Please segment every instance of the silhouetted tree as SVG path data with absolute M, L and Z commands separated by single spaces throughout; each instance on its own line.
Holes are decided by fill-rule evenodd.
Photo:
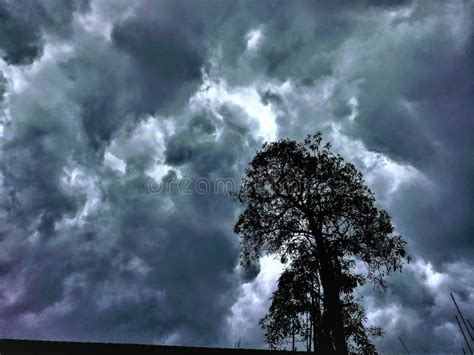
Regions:
M 313 347 L 325 353 L 347 354 L 351 338 L 361 351 L 375 351 L 367 335 L 378 331 L 364 327 L 363 322 L 365 316 L 362 308 L 352 297 L 353 290 L 370 279 L 376 286 L 385 287 L 384 277 L 391 272 L 401 270 L 406 245 L 401 236 L 394 235 L 390 217 L 385 211 L 377 208 L 373 194 L 366 185 L 361 174 L 352 164 L 344 162 L 342 157 L 331 152 L 329 143 L 321 147 L 321 133 L 317 133 L 301 143 L 286 139 L 263 146 L 250 163 L 236 197 L 245 208 L 234 228 L 235 232 L 241 235 L 241 264 L 248 267 L 265 253 L 280 255 L 281 261 L 300 273 L 303 269 L 311 277 L 302 277 L 297 287 L 320 298 L 320 314 L 316 313 L 315 303 L 306 303 L 304 311 L 310 315 L 313 326 Z M 303 303 L 295 296 L 293 302 L 282 303 L 278 323 L 287 333 L 288 319 L 296 319 L 293 307 Z M 274 295 L 273 303 L 283 283 L 287 288 L 286 281 L 280 279 L 279 287 Z M 271 310 L 268 317 L 276 317 L 276 313 Z M 364 272 L 355 273 L 356 265 L 358 271 L 364 267 Z M 287 318 L 283 317 L 287 308 Z
M 317 272 L 311 268 L 312 265 L 307 258 L 300 257 L 292 262 L 281 274 L 278 281 L 278 286 L 271 298 L 272 302 L 268 314 L 260 320 L 261 326 L 265 329 L 266 343 L 272 348 L 276 348 L 280 347 L 296 336 L 298 342 L 306 343 L 307 350 L 311 349 L 313 336 L 313 322 L 318 321 L 317 327 L 320 322 L 321 316 L 321 291 L 319 278 Z M 307 252 L 306 257 L 312 257 Z
M 319 350 L 330 348 L 322 323 L 322 295 L 318 271 L 313 269 L 314 263 L 310 261 L 311 256 L 308 250 L 303 250 L 297 259 L 291 261 L 279 278 L 277 288 L 271 298 L 271 304 L 268 314 L 260 320 L 260 324 L 265 330 L 265 342 L 273 349 L 281 347 L 290 342 L 294 343 L 295 336 L 299 343 L 306 343 L 306 348 L 309 352 L 312 347 Z M 366 319 L 364 309 L 354 301 L 352 293 L 356 280 L 347 283 L 347 277 L 359 278 L 359 275 L 344 275 L 346 282 L 342 283 L 347 286 L 341 290 L 342 296 L 343 321 L 346 338 L 351 351 L 368 354 L 376 352 L 370 338 L 381 335 L 381 329 L 376 327 L 365 327 L 364 323 Z

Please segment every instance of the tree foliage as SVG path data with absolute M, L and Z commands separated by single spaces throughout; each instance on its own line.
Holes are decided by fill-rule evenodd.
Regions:
M 322 146 L 322 133 L 317 133 L 301 143 L 286 139 L 264 145 L 251 162 L 245 173 L 240 190 L 234 195 L 244 208 L 234 228 L 235 232 L 241 235 L 241 264 L 249 266 L 264 254 L 276 254 L 287 267 L 281 276 L 268 314 L 261 322 L 267 331 L 267 342 L 272 345 L 279 344 L 287 338 L 293 329 L 297 329 L 301 339 L 307 341 L 312 336 L 313 349 L 317 348 L 325 353 L 346 353 L 355 349 L 367 353 L 376 352 L 370 340 L 372 335 L 380 335 L 380 330 L 364 327 L 365 313 L 353 296 L 354 289 L 370 280 L 378 287 L 386 287 L 385 278 L 390 272 L 401 271 L 406 245 L 401 236 L 393 234 L 394 230 L 388 213 L 376 207 L 374 195 L 366 185 L 362 175 L 352 164 L 345 162 L 341 156 L 333 153 L 329 144 Z M 305 327 L 301 324 L 301 319 L 309 319 Z

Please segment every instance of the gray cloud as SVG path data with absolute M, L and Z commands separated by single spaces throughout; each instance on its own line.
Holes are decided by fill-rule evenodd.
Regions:
M 61 2 L 46 0 L 32 3 L 28 1 L 15 1 L 5 0 L 0 5 L 0 54 L 6 62 L 16 65 L 29 64 L 44 52 L 45 36 L 49 35 L 62 38 L 67 37 L 71 31 L 70 25 L 75 12 L 83 12 L 88 10 L 89 6 L 89 0 L 84 0 Z
M 170 179 L 231 178 L 238 182 L 247 163 L 265 139 L 288 137 L 299 139 L 319 128 L 342 155 L 362 169 L 379 202 L 393 215 L 396 228 L 406 236 L 415 262 L 402 274 L 392 277 L 392 289 L 382 295 L 361 289 L 372 320 L 389 331 L 379 345 L 382 352 L 397 349 L 400 334 L 416 351 L 450 350 L 460 345 L 454 325 L 448 291 L 455 292 L 466 311 L 473 296 L 471 266 L 473 221 L 472 106 L 472 20 L 468 11 L 472 4 L 454 1 L 448 3 L 399 1 L 348 4 L 303 1 L 259 2 L 167 1 L 70 3 L 63 5 L 45 1 L 35 4 L 5 2 L 0 8 L 0 46 L 1 94 L 0 218 L 1 336 L 108 341 L 149 342 L 230 346 L 242 335 L 244 344 L 263 346 L 261 333 L 256 330 L 256 320 L 264 313 L 275 272 L 257 265 L 247 272 L 238 267 L 238 238 L 231 232 L 238 208 L 227 194 L 149 193 L 146 185 Z M 426 337 L 416 336 L 412 329 L 424 326 Z

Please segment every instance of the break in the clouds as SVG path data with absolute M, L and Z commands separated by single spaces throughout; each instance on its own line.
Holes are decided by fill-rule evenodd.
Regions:
M 150 183 L 227 179 L 239 181 L 249 160 L 263 142 L 285 137 L 300 139 L 319 129 L 344 157 L 362 170 L 380 205 L 391 213 L 396 229 L 406 237 L 413 260 L 402 274 L 390 278 L 391 288 L 383 294 L 368 288 L 360 291 L 368 310 L 368 321 L 386 329 L 386 336 L 377 343 L 381 352 L 400 352 L 399 335 L 412 351 L 445 352 L 460 351 L 461 342 L 448 292 L 454 292 L 467 316 L 474 318 L 474 242 L 474 74 L 473 1 L 365 1 L 351 3 L 316 1 L 17 1 L 0 1 L 0 296 L 0 337 L 8 337 L 232 346 L 240 337 L 242 346 L 263 347 L 263 336 L 256 322 L 264 314 L 281 265 L 267 257 L 248 272 L 238 266 L 238 237 L 231 232 L 239 208 L 227 194 L 184 194 L 175 189 L 158 194 L 150 192 Z

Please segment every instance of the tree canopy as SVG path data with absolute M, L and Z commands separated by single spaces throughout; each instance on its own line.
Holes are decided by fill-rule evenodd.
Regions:
M 368 354 L 376 351 L 370 340 L 371 336 L 381 334 L 379 329 L 366 327 L 364 310 L 354 297 L 353 292 L 359 286 L 371 280 L 378 287 L 385 287 L 385 278 L 390 272 L 401 271 L 406 251 L 406 243 L 401 236 L 395 235 L 389 214 L 376 206 L 374 195 L 366 185 L 362 175 L 351 163 L 345 162 L 341 156 L 333 153 L 329 144 L 321 145 L 323 135 L 319 132 L 308 137 L 301 143 L 287 139 L 264 145 L 255 156 L 246 170 L 240 190 L 234 195 L 244 208 L 234 228 L 235 232 L 241 235 L 241 264 L 248 267 L 264 254 L 276 254 L 287 267 L 280 277 L 278 287 L 273 296 L 270 311 L 261 323 L 267 332 L 267 342 L 272 346 L 278 345 L 296 330 L 301 339 L 312 344 L 312 348 L 328 353 L 346 353 L 350 350 L 358 350 Z M 307 320 L 303 327 L 301 319 Z

